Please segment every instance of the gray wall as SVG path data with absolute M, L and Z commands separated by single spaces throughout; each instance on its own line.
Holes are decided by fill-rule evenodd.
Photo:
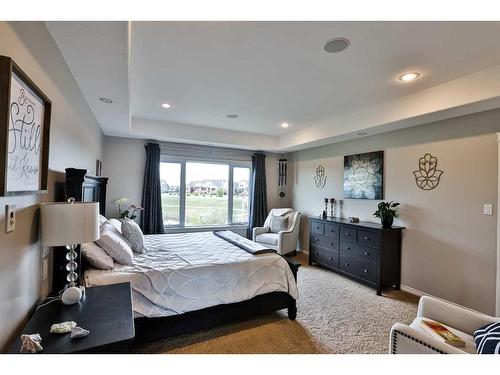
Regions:
M 104 141 L 103 168 L 103 175 L 109 177 L 108 183 L 106 212 L 108 217 L 117 217 L 118 213 L 115 201 L 118 198 L 124 197 L 129 198 L 131 202 L 140 204 L 142 197 L 142 188 L 144 175 L 145 157 L 145 152 L 144 145 L 147 141 L 140 139 L 134 139 L 105 136 Z M 291 194 L 287 194 L 286 198 L 278 198 L 277 172 L 279 155 L 274 154 L 268 154 L 266 158 L 266 177 L 268 197 L 268 205 L 269 209 L 277 207 L 284 207 L 291 205 Z
M 66 167 L 86 168 L 94 172 L 96 159 L 101 157 L 103 135 L 78 86 L 44 24 L 40 22 L 28 22 L 14 23 L 0 22 L 0 54 L 12 57 L 53 102 L 52 112 L 49 169 L 49 194 L 0 197 L 0 348 L 4 350 L 16 331 L 24 321 L 39 297 L 47 293 L 49 286 L 49 280 L 41 281 L 41 265 L 42 251 L 39 240 L 38 207 L 39 202 L 52 200 L 54 195 L 54 182 L 64 178 L 63 172 Z M 17 208 L 17 216 L 16 231 L 5 234 L 5 204 L 15 204 Z
M 500 131 L 500 109 L 360 139 L 302 151 L 294 153 L 296 178 L 293 195 L 294 207 L 306 215 L 315 216 L 322 212 L 324 196 L 340 198 L 340 213 L 343 217 L 356 216 L 368 221 L 378 221 L 372 215 L 379 201 L 351 200 L 342 200 L 343 168 L 343 155 L 380 150 L 385 150 L 385 199 L 401 202 L 401 217 L 394 223 L 405 226 L 402 255 L 402 284 L 413 289 L 455 302 L 486 313 L 495 314 L 497 175 L 497 142 L 495 132 Z M 424 191 L 417 188 L 412 171 L 417 170 L 418 159 L 426 153 L 430 153 L 438 158 L 438 168 L 444 170 L 439 186 L 433 191 Z M 328 178 L 326 186 L 322 191 L 313 185 L 314 170 L 320 163 L 325 167 Z M 307 250 L 309 233 L 308 219 L 304 217 L 302 221 L 301 244 Z M 494 215 L 488 216 L 482 214 L 484 203 L 494 203 Z

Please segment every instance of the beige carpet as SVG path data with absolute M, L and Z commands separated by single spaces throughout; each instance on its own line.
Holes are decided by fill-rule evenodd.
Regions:
M 296 322 L 288 320 L 285 310 L 257 318 L 247 322 L 232 324 L 197 333 L 143 345 L 138 345 L 133 348 L 134 353 L 173 353 L 177 354 L 214 353 L 292 353 L 387 353 L 390 327 L 396 322 L 410 323 L 416 314 L 417 298 L 407 293 L 399 291 L 391 291 L 378 298 L 374 290 L 335 273 L 316 266 L 308 267 L 306 255 L 300 254 L 295 258 L 304 265 L 299 269 L 299 287 L 298 314 Z

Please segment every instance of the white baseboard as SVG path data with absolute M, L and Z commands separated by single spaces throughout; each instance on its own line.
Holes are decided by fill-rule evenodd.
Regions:
M 483 314 L 482 312 L 469 308 L 451 301 L 433 295 L 425 292 L 423 292 L 417 289 L 406 286 L 401 284 L 400 287 L 401 290 L 419 297 L 426 296 L 431 297 L 444 302 L 447 303 L 469 310 L 474 312 Z
M 420 297 L 424 295 L 433 296 L 431 297 L 438 298 L 426 293 L 425 293 L 419 290 L 409 287 L 405 285 L 401 284 L 400 287 L 401 290 L 413 295 Z
M 299 248 L 296 250 L 299 251 L 302 253 L 309 255 L 309 251 L 305 249 Z

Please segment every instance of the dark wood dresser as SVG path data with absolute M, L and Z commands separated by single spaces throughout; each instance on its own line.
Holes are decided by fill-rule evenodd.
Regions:
M 351 223 L 346 219 L 335 218 L 329 219 L 310 218 L 309 265 L 315 263 L 349 277 L 362 282 L 375 288 L 379 296 L 384 288 L 394 287 L 399 290 L 400 284 L 400 268 L 402 233 L 403 227 L 382 228 L 380 224 L 368 222 Z

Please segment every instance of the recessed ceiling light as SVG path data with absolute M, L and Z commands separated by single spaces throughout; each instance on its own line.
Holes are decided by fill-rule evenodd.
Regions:
M 416 72 L 408 72 L 399 76 L 399 80 L 405 82 L 413 81 L 413 80 L 417 79 L 420 75 L 420 73 Z
M 238 118 L 238 115 L 234 114 L 229 114 L 225 117 L 232 119 Z
M 167 103 L 163 103 L 161 106 L 166 109 L 170 108 L 171 106 L 171 105 Z
M 100 101 L 107 104 L 111 104 L 114 102 L 111 99 L 103 97 L 99 98 Z
M 337 53 L 342 51 L 346 49 L 350 46 L 350 42 L 347 38 L 341 37 L 337 37 L 330 40 L 325 44 L 324 49 L 327 53 Z
M 290 125 L 286 122 L 282 122 L 284 123 L 281 123 L 281 127 L 284 128 L 288 128 L 289 126 Z

